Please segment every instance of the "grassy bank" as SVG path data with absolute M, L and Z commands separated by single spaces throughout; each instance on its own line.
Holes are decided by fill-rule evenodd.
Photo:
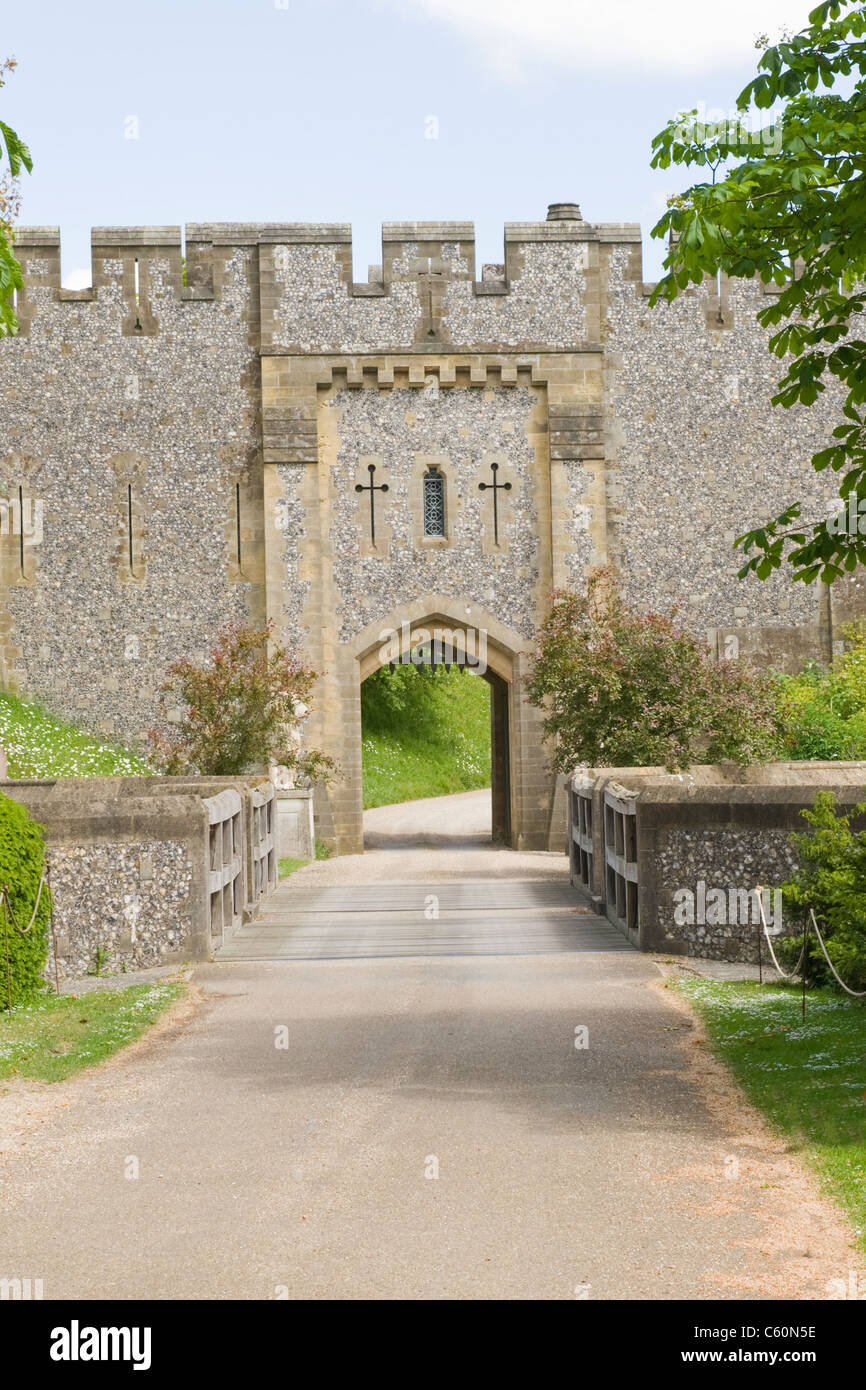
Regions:
M 84 1068 L 97 1064 L 142 1035 L 168 1007 L 185 992 L 185 985 L 177 983 L 154 983 L 109 990 L 93 990 L 79 996 L 45 994 L 9 1012 L 0 1012 L 0 1079 L 17 1075 L 31 1079 L 53 1082 L 63 1080 Z
M 148 770 L 141 759 L 131 751 L 102 741 L 50 713 L 37 704 L 28 702 L 9 692 L 0 691 L 0 746 L 7 755 L 9 776 L 21 778 L 104 776 L 141 774 Z
M 490 786 L 490 708 L 489 685 L 477 676 L 439 670 L 434 675 L 399 666 L 392 674 L 386 667 L 367 679 L 362 688 L 364 807 L 370 807 Z
M 701 980 L 680 982 L 676 987 L 692 1002 L 704 1021 L 713 1047 L 730 1068 L 753 1103 L 818 1173 L 824 1188 L 850 1216 L 863 1249 L 866 1245 L 866 1005 L 826 989 L 808 991 L 805 1024 L 801 1016 L 801 997 L 796 987 Z

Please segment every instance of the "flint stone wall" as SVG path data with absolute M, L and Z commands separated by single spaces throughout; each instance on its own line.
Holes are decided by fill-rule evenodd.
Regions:
M 615 246 L 610 254 L 605 383 L 609 485 L 608 537 L 611 557 L 621 566 L 629 594 L 640 606 L 665 610 L 679 604 L 681 619 L 725 656 L 724 637 L 735 636 L 734 657 L 796 671 L 807 657 L 826 659 L 832 634 L 859 604 L 860 581 L 843 581 L 833 587 L 834 620 L 824 610 L 830 599 L 820 585 L 792 584 L 786 566 L 763 582 L 736 577 L 745 558 L 734 539 L 799 500 L 804 522 L 818 521 L 838 507 L 838 478 L 811 469 L 811 455 L 827 446 L 841 417 L 842 394 L 832 379 L 814 406 L 782 409 L 771 402 L 786 365 L 767 351 L 769 333 L 755 316 L 771 305 L 778 288 L 756 280 L 722 280 L 692 287 L 673 303 L 648 304 L 652 285 L 641 283 L 639 247 Z
M 486 390 L 457 387 L 429 392 L 410 390 L 340 392 L 325 408 L 335 413 L 335 429 L 342 443 L 332 473 L 334 502 L 331 529 L 341 640 L 348 640 L 368 624 L 405 603 L 435 592 L 460 596 L 498 614 L 503 623 L 532 639 L 539 569 L 537 501 L 533 485 L 534 449 L 528 437 L 538 398 L 529 388 L 520 385 Z M 446 458 L 449 472 L 446 510 L 447 544 L 427 551 L 416 537 L 421 522 L 413 514 L 420 492 L 418 457 Z M 376 497 L 377 527 L 390 538 L 387 554 L 357 555 L 357 526 L 368 526 L 369 496 L 355 494 L 355 479 L 363 476 L 363 459 L 378 458 L 376 481 L 388 477 L 389 493 Z M 501 535 L 508 535 L 507 553 L 485 555 L 481 537 L 492 527 L 492 495 L 478 486 L 492 479 L 488 458 L 495 458 L 511 489 L 497 498 Z
M 94 247 L 94 289 L 86 292 L 58 291 L 57 242 L 42 234 L 48 255 L 37 256 L 40 231 L 21 232 L 19 253 L 27 282 L 20 300 L 21 333 L 0 343 L 2 411 L 0 497 L 37 499 L 42 509 L 40 532 L 34 537 L 25 511 L 24 567 L 21 571 L 15 535 L 0 538 L 0 678 L 80 725 L 113 739 L 137 744 L 148 729 L 162 722 L 157 695 L 167 664 L 179 658 L 203 661 L 220 626 L 263 614 L 261 559 L 252 552 L 262 527 L 258 360 L 250 335 L 257 306 L 257 264 L 250 247 L 236 247 L 220 264 L 220 295 L 191 299 L 180 285 L 180 228 L 165 229 L 167 245 Z M 236 567 L 235 512 L 240 485 L 244 573 Z M 135 249 L 139 280 L 138 305 L 130 281 Z M 131 495 L 134 552 L 130 563 L 127 525 Z

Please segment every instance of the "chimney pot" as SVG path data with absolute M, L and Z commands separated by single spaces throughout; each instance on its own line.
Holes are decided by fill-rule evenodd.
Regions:
M 580 208 L 578 204 L 569 202 L 570 203 L 554 203 L 549 205 L 547 215 L 547 221 L 553 221 L 566 220 L 579 222 L 583 220 Z

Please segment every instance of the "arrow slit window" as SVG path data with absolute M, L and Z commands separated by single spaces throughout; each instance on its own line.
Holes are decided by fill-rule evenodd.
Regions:
M 445 478 L 437 468 L 431 468 L 423 477 L 424 527 L 424 536 L 445 537 Z

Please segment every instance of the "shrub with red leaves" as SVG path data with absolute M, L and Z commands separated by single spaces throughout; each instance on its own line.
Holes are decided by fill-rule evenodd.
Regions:
M 156 764 L 165 774 L 237 775 L 273 764 L 283 764 L 309 780 L 326 779 L 333 769 L 332 761 L 319 751 L 295 748 L 290 732 L 298 726 L 300 707 L 308 705 L 318 675 L 287 648 L 271 643 L 272 623 L 263 628 L 233 623 L 220 632 L 208 663 L 200 667 L 183 658 L 168 667 L 168 680 L 160 687 L 161 703 L 181 704 L 185 711 L 172 737 L 157 729 L 148 734 Z
M 554 770 L 569 773 L 576 765 L 659 766 L 678 771 L 697 761 L 712 762 L 729 759 L 744 763 L 774 756 L 778 741 L 773 679 L 730 660 L 717 662 L 701 641 L 678 624 L 676 613 L 641 612 L 628 606 L 612 565 L 593 570 L 585 593 L 557 592 L 550 615 L 541 629 L 528 687 L 529 701 L 545 710 L 544 731 L 554 741 Z

